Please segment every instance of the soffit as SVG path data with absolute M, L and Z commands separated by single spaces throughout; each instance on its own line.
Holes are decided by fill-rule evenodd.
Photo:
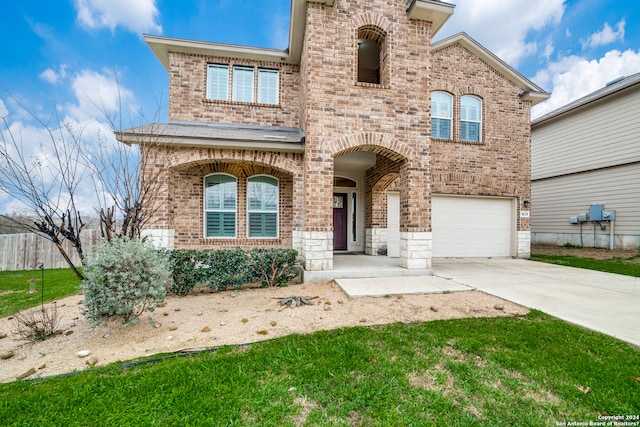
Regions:
M 413 0 L 407 10 L 408 17 L 412 19 L 428 21 L 432 23 L 431 36 L 435 35 L 448 19 L 453 15 L 454 11 L 455 5 L 435 0 Z

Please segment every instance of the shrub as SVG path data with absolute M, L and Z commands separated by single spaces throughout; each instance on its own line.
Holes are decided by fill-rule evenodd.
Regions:
M 262 287 L 286 286 L 288 282 L 297 276 L 297 272 L 295 262 L 297 255 L 297 251 L 290 249 L 254 249 L 250 251 L 251 263 L 251 267 L 255 280 L 260 280 Z
M 85 271 L 85 279 L 82 286 L 85 293 L 84 304 L 86 308 L 85 315 L 93 325 L 97 325 L 114 316 L 122 317 L 126 324 L 138 318 L 144 311 L 153 311 L 156 305 L 163 303 L 166 295 L 166 290 L 170 283 L 170 272 L 168 260 L 163 251 L 156 250 L 152 245 L 136 239 L 125 241 L 121 239 L 116 239 L 111 242 L 95 248 L 94 257 L 88 261 Z
M 50 310 L 42 307 L 23 312 L 18 312 L 14 314 L 13 324 L 15 333 L 19 339 L 34 341 L 38 341 L 43 340 L 55 335 L 60 319 L 57 312 L 57 304 L 54 302 Z
M 215 290 L 221 290 L 238 287 L 243 284 L 260 281 L 263 287 L 270 286 L 283 286 L 297 275 L 295 264 L 297 253 L 294 249 L 254 249 L 248 252 L 241 249 L 228 249 L 226 250 L 207 250 L 203 251 L 187 250 L 173 250 L 170 255 L 173 281 L 170 291 L 177 295 L 186 295 L 198 284 L 203 284 Z

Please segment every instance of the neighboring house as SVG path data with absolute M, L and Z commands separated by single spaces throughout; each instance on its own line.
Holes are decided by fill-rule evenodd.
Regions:
M 530 107 L 550 96 L 464 33 L 433 43 L 433 37 L 454 11 L 454 5 L 430 0 L 292 0 L 289 45 L 285 51 L 145 35 L 146 41 L 169 74 L 169 124 L 126 129 L 117 135 L 125 143 L 140 143 L 143 150 L 153 150 L 159 159 L 146 173 L 160 173 L 165 199 L 158 201 L 154 229 L 148 232 L 174 248 L 292 247 L 300 252 L 307 270 L 332 270 L 334 253 L 353 252 L 397 257 L 399 266 L 409 269 L 430 269 L 432 257 L 528 257 L 530 253 L 530 227 L 524 202 L 530 200 Z
M 612 242 L 616 248 L 635 249 L 640 245 L 640 129 L 639 125 L 640 109 L 640 74 L 614 80 L 604 87 L 559 109 L 533 120 L 532 127 L 532 242 L 562 245 L 567 243 L 576 245 L 610 247 L 612 224 L 615 237 Z M 604 210 L 615 210 L 615 221 L 590 221 L 596 217 L 590 216 L 590 205 L 604 205 Z

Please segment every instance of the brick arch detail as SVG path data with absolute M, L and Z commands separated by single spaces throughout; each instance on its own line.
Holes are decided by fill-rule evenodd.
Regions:
M 347 135 L 330 142 L 328 146 L 328 150 L 333 158 L 356 151 L 367 151 L 382 155 L 394 161 L 405 161 L 415 157 L 414 149 L 410 147 L 408 143 L 400 141 L 387 134 L 370 132 L 364 132 L 360 133 Z
M 440 82 L 430 90 L 432 92 L 439 91 L 443 91 L 458 97 L 465 95 L 474 95 L 479 97 L 483 99 L 487 97 L 486 90 L 482 87 L 470 85 L 464 86 L 457 86 L 452 84 L 448 82 Z
M 268 166 L 287 174 L 295 174 L 295 171 L 301 170 L 301 165 L 300 156 L 293 154 L 285 154 L 268 152 L 236 150 L 216 149 L 204 149 L 190 152 L 186 152 L 181 155 L 177 153 L 171 157 L 169 167 L 176 170 L 180 170 L 187 169 L 210 163 L 219 163 L 223 162 L 232 163 L 244 163 Z
M 387 36 L 392 33 L 394 27 L 391 21 L 382 15 L 370 12 L 366 12 L 361 14 L 354 17 L 353 21 L 354 29 L 358 29 L 362 27 L 373 26 L 377 27 L 381 29 L 385 32 Z

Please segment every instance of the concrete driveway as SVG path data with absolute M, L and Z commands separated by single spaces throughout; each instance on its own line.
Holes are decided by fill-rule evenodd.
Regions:
M 438 277 L 448 279 L 531 308 L 537 309 L 567 321 L 617 338 L 640 347 L 640 278 L 517 259 L 434 259 L 432 268 L 433 274 Z

